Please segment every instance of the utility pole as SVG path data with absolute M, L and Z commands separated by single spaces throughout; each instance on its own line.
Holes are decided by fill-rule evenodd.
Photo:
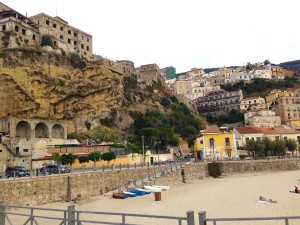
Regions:
M 143 159 L 143 163 L 145 163 L 145 158 L 144 145 L 144 134 L 142 137 L 142 145 Z

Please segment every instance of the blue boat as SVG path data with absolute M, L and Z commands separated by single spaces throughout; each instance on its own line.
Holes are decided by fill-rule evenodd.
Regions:
M 123 193 L 130 197 L 136 197 L 139 196 L 135 193 L 131 192 L 123 191 Z
M 137 194 L 139 196 L 144 196 L 146 194 L 145 191 L 135 190 L 137 189 L 131 189 L 130 192 Z

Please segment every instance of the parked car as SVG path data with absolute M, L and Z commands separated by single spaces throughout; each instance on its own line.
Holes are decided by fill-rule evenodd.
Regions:
M 30 176 L 30 171 L 24 167 L 20 166 L 14 166 L 12 167 L 8 167 L 5 171 L 5 175 L 7 178 L 12 177 L 23 177 Z
M 67 173 L 70 173 L 70 168 L 64 165 L 58 164 L 50 164 L 46 166 L 46 172 L 48 172 L 50 174 Z

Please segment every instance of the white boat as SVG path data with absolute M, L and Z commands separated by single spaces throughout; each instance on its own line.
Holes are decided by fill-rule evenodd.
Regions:
M 163 186 L 155 185 L 151 185 L 155 188 L 157 188 L 163 190 L 168 190 L 171 188 L 168 186 Z
M 152 186 L 144 186 L 144 189 L 149 190 L 152 192 L 155 192 L 162 191 L 162 189 L 156 188 Z
M 123 193 L 131 197 L 135 197 L 138 195 L 136 193 L 128 192 L 127 191 L 123 191 Z
M 136 189 L 136 190 L 145 192 L 146 193 L 151 193 L 152 191 L 148 189 Z

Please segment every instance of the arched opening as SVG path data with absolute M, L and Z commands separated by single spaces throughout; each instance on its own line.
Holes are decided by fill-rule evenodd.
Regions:
M 37 124 L 35 128 L 35 138 L 49 138 L 49 132 L 48 127 L 45 123 L 41 122 Z
M 29 123 L 25 121 L 21 121 L 17 123 L 16 130 L 16 137 L 21 138 L 26 138 L 27 140 L 31 139 L 31 127 Z
M 52 128 L 52 138 L 57 138 L 64 139 L 64 130 L 63 126 L 59 124 L 55 124 Z

